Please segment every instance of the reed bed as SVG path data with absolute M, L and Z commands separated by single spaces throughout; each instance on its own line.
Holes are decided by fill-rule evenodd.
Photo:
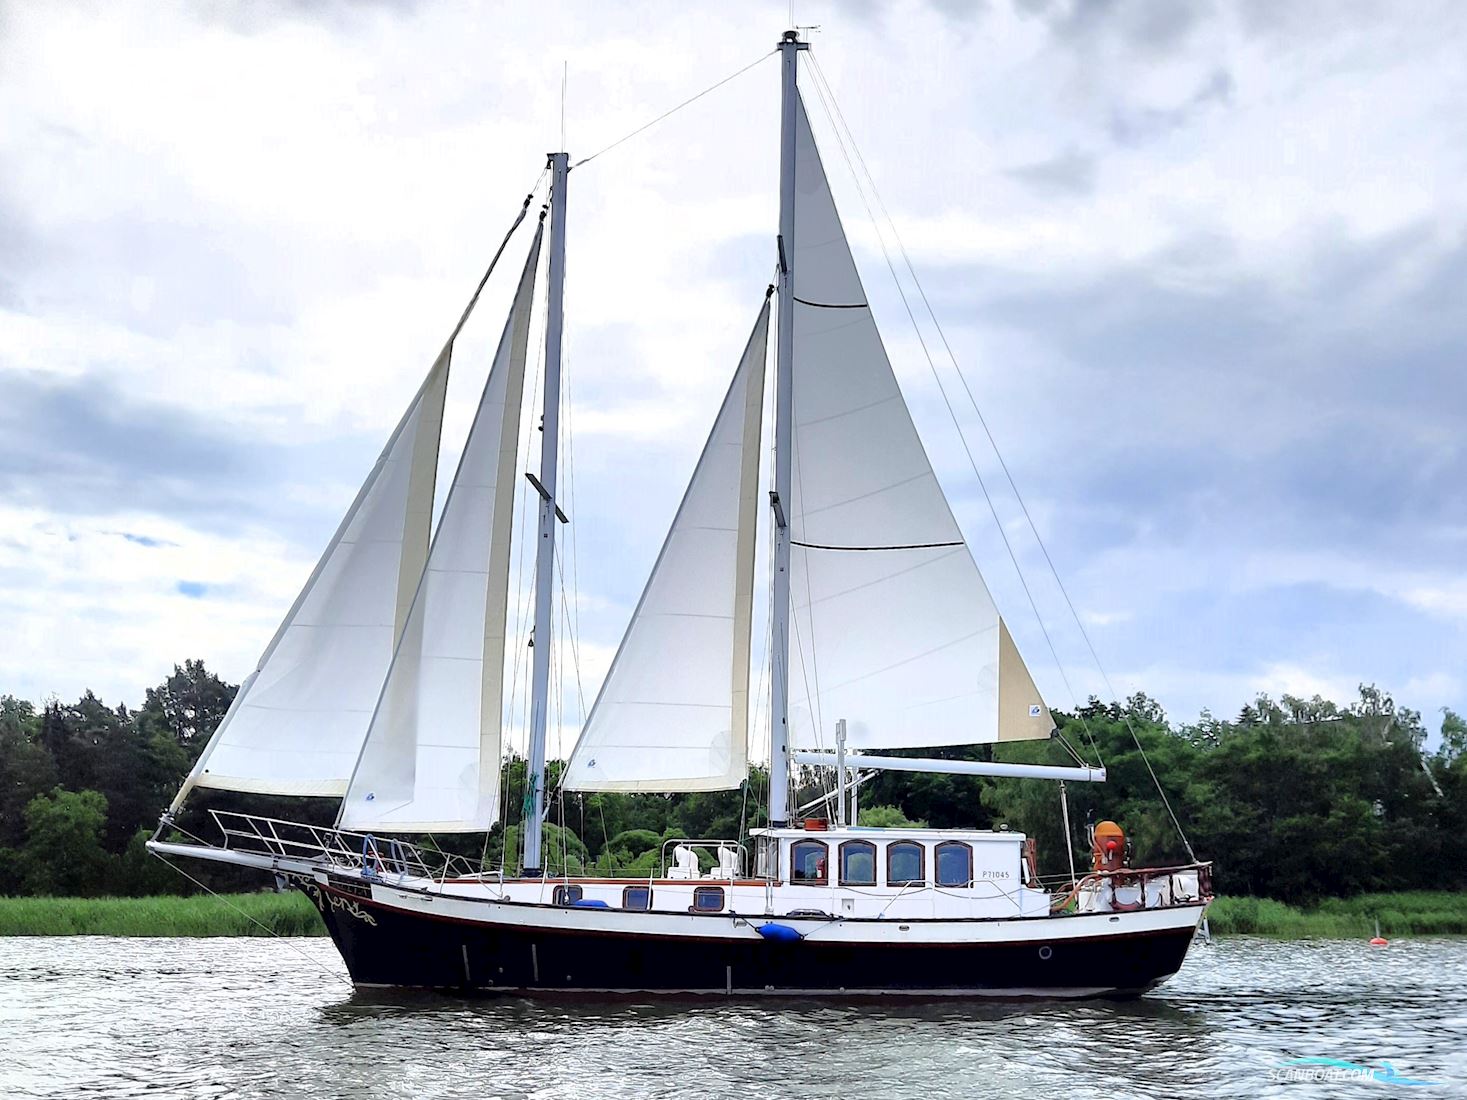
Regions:
M 1350 898 L 1325 899 L 1313 906 L 1297 907 L 1269 899 L 1246 897 L 1220 897 L 1209 910 L 1210 929 L 1217 934 L 1255 934 L 1284 938 L 1353 938 L 1373 936 L 1378 921 L 1382 936 L 1467 934 L 1467 893 L 1417 891 L 1413 892 L 1365 894 Z
M 0 936 L 55 936 L 90 935 L 146 937 L 316 936 L 326 931 L 310 900 L 295 891 L 280 894 L 266 893 L 126 898 L 0 897 Z

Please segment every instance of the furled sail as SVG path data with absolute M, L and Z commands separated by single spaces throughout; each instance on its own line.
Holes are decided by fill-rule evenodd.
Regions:
M 769 307 L 766 301 L 646 586 L 568 764 L 564 786 L 577 790 L 684 792 L 736 788 L 746 775 L 749 708 L 748 692 L 754 562 L 759 496 L 759 448 Z
M 922 446 L 879 336 L 832 197 L 802 102 L 796 121 L 795 239 L 792 244 L 794 310 L 791 541 L 791 741 L 797 749 L 832 748 L 836 720 L 847 720 L 847 747 L 858 749 L 921 747 L 1048 737 L 1054 724 L 986 588 Z
M 297 796 L 341 796 L 345 791 L 427 555 L 442 418 L 452 346 L 451 340 L 433 365 L 305 585 L 175 799 L 175 811 L 194 786 Z
M 537 231 L 416 592 L 339 816 L 340 828 L 404 832 L 461 832 L 489 830 L 498 815 L 506 615 L 517 447 L 535 277 L 542 236 Z

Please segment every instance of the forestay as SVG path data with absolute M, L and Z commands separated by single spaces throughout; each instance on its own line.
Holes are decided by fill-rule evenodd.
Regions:
M 433 365 L 305 585 L 171 806 L 176 811 L 194 786 L 296 796 L 341 796 L 345 791 L 427 555 L 444 401 L 453 341 L 448 342 Z
M 749 710 L 748 692 L 755 540 L 759 501 L 759 448 L 769 307 L 766 301 L 643 593 L 568 764 L 564 785 L 575 790 L 683 792 L 735 788 L 746 775 Z
M 533 293 L 541 240 L 537 231 L 416 592 L 340 813 L 340 828 L 406 832 L 488 830 L 498 815 L 506 609 L 517 447 Z
M 837 719 L 847 720 L 847 746 L 856 749 L 920 747 L 1048 737 L 1053 724 L 998 613 L 924 451 L 879 336 L 832 197 L 802 102 L 797 108 L 795 230 L 792 250 L 794 309 L 791 541 L 791 743 L 797 748 L 830 748 Z

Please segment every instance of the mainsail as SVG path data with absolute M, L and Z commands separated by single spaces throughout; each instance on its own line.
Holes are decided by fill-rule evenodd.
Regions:
M 448 342 L 433 365 L 305 585 L 173 802 L 176 811 L 194 786 L 296 796 L 341 796 L 345 790 L 427 555 L 442 418 L 453 341 Z
M 568 789 L 620 791 L 696 791 L 736 788 L 746 776 L 749 709 L 748 690 L 754 560 L 759 499 L 759 449 L 769 308 L 766 300 L 653 570 L 569 762 L 564 781 Z
M 831 748 L 835 721 L 847 720 L 847 745 L 855 749 L 924 747 L 1048 737 L 1054 724 L 999 615 L 924 451 L 879 336 L 841 224 L 802 101 L 796 110 L 795 237 L 791 245 L 794 302 L 793 395 L 793 487 L 791 504 L 791 744 L 798 749 Z
M 507 321 L 402 634 L 341 809 L 340 828 L 408 832 L 489 830 L 498 814 L 506 614 L 517 446 L 535 277 L 542 236 L 537 231 Z

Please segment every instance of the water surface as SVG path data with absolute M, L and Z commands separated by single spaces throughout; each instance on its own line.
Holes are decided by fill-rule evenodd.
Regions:
M 329 940 L 78 938 L 0 938 L 0 1096 L 299 1097 L 775 1097 L 1159 1097 L 1467 1095 L 1467 940 L 1400 941 L 1383 950 L 1347 941 L 1288 942 L 1236 937 L 1195 948 L 1180 975 L 1145 998 L 1126 1002 L 947 1002 L 908 1004 L 687 1000 L 650 1005 L 354 994 Z M 1319 1083 L 1277 1080 L 1269 1074 L 1282 1060 L 1308 1057 L 1391 1063 L 1399 1075 L 1436 1083 L 1418 1088 L 1354 1080 Z

